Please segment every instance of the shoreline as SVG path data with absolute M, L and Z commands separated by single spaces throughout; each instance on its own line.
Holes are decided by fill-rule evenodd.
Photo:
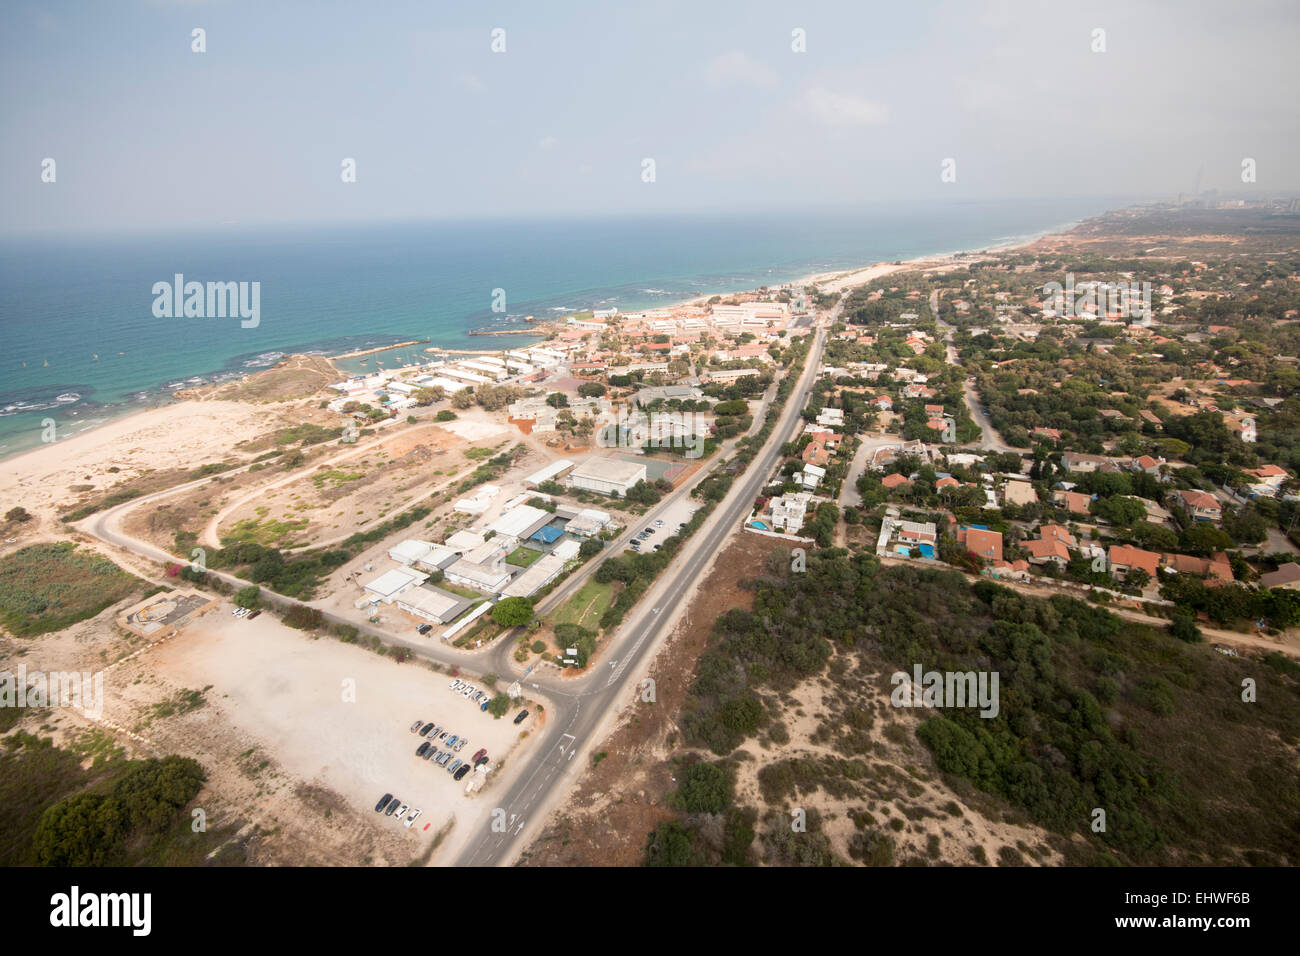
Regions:
M 962 257 L 1006 252 L 1031 245 L 1047 237 L 1067 234 L 1086 220 L 1079 219 L 1025 236 L 1011 238 L 1002 243 L 982 245 L 978 248 L 927 254 L 901 260 L 883 261 L 804 275 L 776 283 L 776 287 L 803 285 L 826 286 L 821 291 L 838 292 L 905 269 L 940 265 Z M 146 424 L 167 419 L 170 409 L 188 406 L 200 407 L 213 404 L 206 400 L 177 398 L 174 394 L 160 404 L 137 408 L 126 407 L 116 414 L 105 405 L 95 411 L 100 423 L 53 443 L 39 443 L 7 453 L 0 452 L 0 469 L 6 472 L 16 463 L 56 448 L 62 448 L 75 455 L 77 446 L 84 447 L 91 437 L 137 420 Z M 339 367 L 337 361 L 426 344 L 441 354 L 475 353 L 479 350 L 447 349 L 434 345 L 432 339 L 417 339 L 351 352 L 322 356 L 342 378 L 356 374 Z M 751 288 L 699 295 L 672 302 L 627 309 L 632 312 L 702 305 L 715 295 L 732 296 L 755 290 Z M 561 326 L 562 320 L 547 320 L 540 328 L 500 334 L 532 336 L 542 340 Z M 252 370 L 228 381 L 241 383 L 254 374 L 275 368 L 296 355 L 321 354 L 310 347 L 302 352 L 288 353 L 272 366 Z

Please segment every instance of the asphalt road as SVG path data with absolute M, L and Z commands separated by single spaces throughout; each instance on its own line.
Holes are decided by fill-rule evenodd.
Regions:
M 630 620 L 623 624 L 592 673 L 580 681 L 565 682 L 570 694 L 551 715 L 543 741 L 506 791 L 492 797 L 504 814 L 504 832 L 488 832 L 456 861 L 460 866 L 491 866 L 509 863 L 519 846 L 520 838 L 533 818 L 544 813 L 552 792 L 571 769 L 582 769 L 580 756 L 607 714 L 624 695 L 627 683 L 637 678 L 642 662 L 668 630 L 664 623 L 674 620 L 693 585 L 747 512 L 776 464 L 782 444 L 789 439 L 805 405 L 801 396 L 815 375 L 825 343 L 825 327 L 818 327 L 802 375 L 766 445 L 719 506 L 637 606 Z

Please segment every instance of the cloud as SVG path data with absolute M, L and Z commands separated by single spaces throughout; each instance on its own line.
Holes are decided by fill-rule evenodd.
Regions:
M 809 89 L 805 95 L 805 102 L 813 116 L 821 122 L 833 126 L 863 126 L 880 125 L 888 121 L 888 111 L 885 106 L 853 95 L 837 93 L 819 87 Z
M 463 73 L 456 78 L 456 85 L 472 92 L 481 92 L 486 88 L 483 82 L 478 76 L 468 73 Z
M 547 135 L 540 140 L 538 144 L 539 148 L 545 150 L 551 150 L 558 144 L 558 140 L 553 136 Z
M 714 58 L 706 67 L 705 74 L 709 83 L 715 86 L 750 86 L 762 89 L 774 89 L 779 83 L 779 77 L 771 68 L 739 51 L 732 51 Z

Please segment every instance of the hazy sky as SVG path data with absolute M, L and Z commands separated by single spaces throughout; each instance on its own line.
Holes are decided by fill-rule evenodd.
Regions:
M 1299 188 L 1300 4 L 1293 2 L 1074 3 L 1008 2 L 609 2 L 423 0 L 411 3 L 167 2 L 9 2 L 0 11 L 0 231 L 207 228 L 222 223 L 579 215 L 769 208 L 883 199 L 1116 195 L 1169 196 L 1196 186 L 1268 195 Z M 1242 158 L 1256 160 L 1257 183 L 1241 184 Z M 356 159 L 357 182 L 340 181 L 341 162 Z M 57 182 L 41 182 L 42 160 L 55 159 Z M 206 53 L 190 50 L 195 27 L 206 29 Z M 956 183 L 940 182 L 945 158 L 955 159 Z M 505 53 L 491 51 L 493 28 L 505 30 Z M 806 53 L 791 50 L 795 29 L 806 31 Z M 655 160 L 655 182 L 642 182 L 643 159 Z M 1104 29 L 1105 52 L 1092 52 L 1096 28 Z

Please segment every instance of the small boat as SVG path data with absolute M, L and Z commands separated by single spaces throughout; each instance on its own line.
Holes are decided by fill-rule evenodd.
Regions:
M 56 396 L 55 401 L 59 403 L 68 404 L 74 403 L 80 399 L 81 395 L 78 393 L 68 392 Z

